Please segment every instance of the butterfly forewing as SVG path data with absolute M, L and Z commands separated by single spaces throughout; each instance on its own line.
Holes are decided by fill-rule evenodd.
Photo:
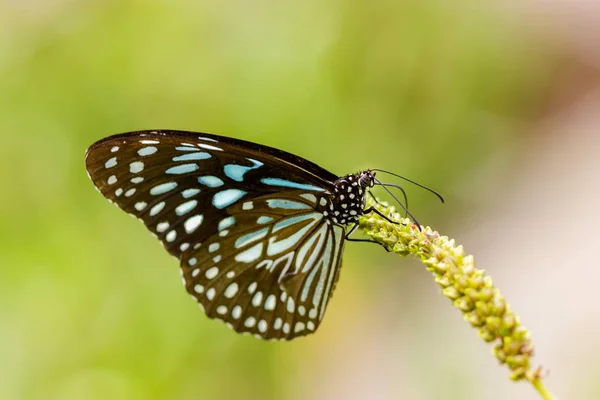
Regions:
M 264 338 L 289 339 L 315 331 L 321 320 L 338 275 L 344 239 L 344 229 L 327 218 L 321 209 L 331 207 L 334 175 L 306 160 L 273 148 L 219 136 L 178 131 L 130 133 L 111 137 L 94 144 L 86 154 L 86 164 L 89 175 L 100 192 L 119 207 L 141 220 L 158 237 L 169 252 L 181 260 L 182 272 L 187 290 L 202 306 L 210 317 L 224 320 L 237 331 L 253 333 Z
M 189 133 L 173 132 L 168 134 L 143 132 L 115 136 L 99 142 L 91 147 L 86 158 L 88 172 L 96 186 L 104 196 L 128 213 L 142 219 L 150 231 L 160 239 L 171 254 L 179 257 L 193 239 L 200 242 L 217 231 L 215 224 L 203 223 L 206 218 L 219 221 L 228 215 L 226 208 L 231 204 L 268 192 L 280 191 L 286 185 L 297 185 L 318 191 L 324 191 L 325 181 L 305 170 L 271 157 L 269 153 L 263 153 L 227 143 L 218 142 L 214 139 Z M 275 184 L 262 184 L 262 180 Z

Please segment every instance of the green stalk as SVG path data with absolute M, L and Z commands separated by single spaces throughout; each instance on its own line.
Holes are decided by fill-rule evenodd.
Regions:
M 359 227 L 371 238 L 393 252 L 403 256 L 413 255 L 418 257 L 433 275 L 435 281 L 441 288 L 442 294 L 451 300 L 453 305 L 463 313 L 464 319 L 477 329 L 480 337 L 485 341 L 493 344 L 493 353 L 498 360 L 509 368 L 511 379 L 515 381 L 526 380 L 530 382 L 544 400 L 555 399 L 544 386 L 541 379 L 541 368 L 532 368 L 531 361 L 534 347 L 530 338 L 530 332 L 520 324 L 519 318 L 512 310 L 498 289 L 493 285 L 491 277 L 485 275 L 484 271 L 475 268 L 473 256 L 466 254 L 462 246 L 456 245 L 454 240 L 440 234 L 428 227 L 417 227 L 411 220 L 404 218 L 391 207 L 384 203 L 369 201 L 367 207 L 372 206 L 398 224 L 394 224 L 374 213 L 363 215 L 359 221 Z

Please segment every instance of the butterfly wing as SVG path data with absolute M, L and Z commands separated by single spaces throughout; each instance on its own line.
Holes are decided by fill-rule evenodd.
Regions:
M 343 246 L 344 227 L 329 223 L 321 213 L 314 210 L 314 195 L 298 190 L 256 197 L 250 202 L 233 205 L 229 210 L 230 214 L 218 235 L 212 236 L 195 250 L 185 254 L 182 261 L 182 274 L 187 291 L 198 301 L 209 317 L 223 320 L 236 331 L 254 334 L 262 338 L 287 340 L 313 332 L 319 325 L 338 276 Z
M 86 164 L 89 175 L 100 192 L 120 208 L 143 221 L 150 231 L 159 238 L 169 253 L 181 260 L 187 289 L 204 307 L 209 316 L 226 320 L 238 331 L 252 332 L 267 338 L 289 338 L 309 332 L 318 325 L 337 276 L 343 243 L 343 228 L 332 223 L 316 210 L 318 201 L 323 206 L 329 202 L 336 176 L 306 160 L 283 151 L 244 141 L 207 134 L 176 131 L 142 131 L 108 137 L 91 146 L 86 155 Z M 262 311 L 253 317 L 248 309 L 262 297 Z M 227 297 L 233 289 L 226 290 L 235 282 L 241 291 L 233 297 Z M 279 296 L 279 301 L 271 311 L 271 294 Z M 302 265 L 310 262 L 323 276 Z M 278 246 L 284 250 L 280 255 L 268 253 Z M 304 295 L 305 305 L 293 304 Z M 251 282 L 256 282 L 256 287 L 250 297 Z M 210 279 L 216 267 L 220 271 Z M 251 246 L 239 243 L 250 240 Z M 288 241 L 279 240 L 286 234 Z M 271 268 L 264 267 L 272 261 Z

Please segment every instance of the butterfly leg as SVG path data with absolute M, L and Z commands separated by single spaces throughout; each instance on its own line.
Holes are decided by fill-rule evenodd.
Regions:
M 379 205 L 380 203 L 376 197 L 376 195 L 375 197 L 371 191 L 368 191 L 369 196 L 372 198 L 375 203 Z
M 387 247 L 380 243 L 376 241 L 369 239 L 358 239 L 350 238 L 350 235 L 357 229 L 359 225 L 358 224 L 354 224 L 347 234 L 345 236 L 345 240 L 353 242 L 358 242 L 375 243 L 382 246 L 388 252 L 392 251 L 387 248 Z
M 387 221 L 393 224 L 400 224 L 399 222 L 393 221 L 386 216 L 377 209 L 373 207 L 366 208 L 368 209 L 363 210 L 363 214 L 367 214 L 371 212 L 373 212 L 375 213 L 386 220 Z

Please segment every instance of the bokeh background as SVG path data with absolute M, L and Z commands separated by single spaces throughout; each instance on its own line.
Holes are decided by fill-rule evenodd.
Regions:
M 241 1 L 3 0 L 0 11 L 0 399 L 412 399 L 539 399 L 529 384 L 510 382 L 507 371 L 443 296 L 421 264 L 389 254 L 376 245 L 348 244 L 341 280 L 318 334 L 289 343 L 271 343 L 239 335 L 203 316 L 181 287 L 178 266 L 140 224 L 108 204 L 93 188 L 84 171 L 83 152 L 94 141 L 114 133 L 138 129 L 167 128 L 213 132 L 271 145 L 306 157 L 341 175 L 367 167 L 387 168 L 444 192 L 448 203 L 442 206 L 427 192 L 408 186 L 411 209 L 423 222 L 456 239 L 494 279 L 533 336 L 537 362 L 547 369 L 546 385 L 563 399 L 600 399 L 600 319 L 598 242 L 600 177 L 600 3 L 581 0 L 359 2 L 351 0 L 289 2 Z

